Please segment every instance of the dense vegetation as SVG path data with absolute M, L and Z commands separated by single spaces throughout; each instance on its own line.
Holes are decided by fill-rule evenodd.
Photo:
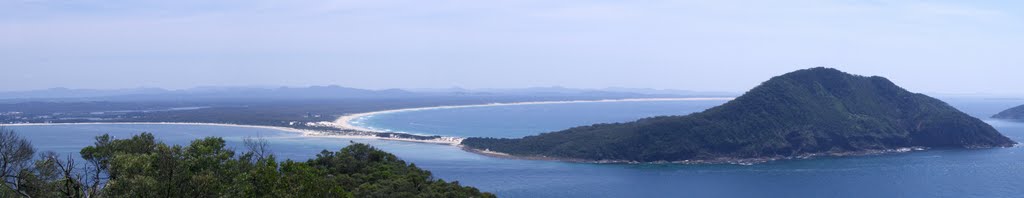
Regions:
M 1024 121 L 1024 105 L 1023 105 L 1005 110 L 993 116 L 993 118 L 1002 119 L 1015 120 L 1020 121 Z
M 830 68 L 811 68 L 772 78 L 734 100 L 720 106 L 686 116 L 669 116 L 648 118 L 626 123 L 600 124 L 575 128 L 516 139 L 468 138 L 462 144 L 470 148 L 495 151 L 521 156 L 564 158 L 583 160 L 617 160 L 647 162 L 656 161 L 704 160 L 748 158 L 770 158 L 792 156 L 811 153 L 833 153 L 878 150 L 917 146 L 930 147 L 976 148 L 1010 146 L 1015 143 L 981 120 L 967 115 L 941 101 L 922 94 L 908 92 L 882 77 L 868 77 L 852 75 Z
M 128 139 L 113 139 L 107 135 L 97 137 L 94 145 L 81 149 L 84 166 L 70 156 L 62 158 L 51 152 L 45 152 L 32 162 L 34 150 L 29 143 L 11 131 L 3 131 L 0 135 L 0 173 L 5 182 L 4 188 L 0 188 L 0 197 L 495 197 L 489 193 L 483 193 L 474 188 L 461 186 L 456 182 L 447 182 L 433 178 L 431 173 L 399 159 L 393 155 L 364 144 L 353 144 L 335 152 L 323 151 L 314 158 L 302 163 L 289 160 L 278 162 L 268 150 L 265 140 L 247 139 L 245 143 L 248 151 L 236 155 L 236 151 L 226 148 L 224 139 L 213 137 L 196 140 L 187 146 L 169 145 L 159 142 L 150 134 L 144 133 Z

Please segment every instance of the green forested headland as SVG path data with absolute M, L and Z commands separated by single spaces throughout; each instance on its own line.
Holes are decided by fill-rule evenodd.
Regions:
M 935 98 L 905 90 L 885 78 L 853 75 L 832 68 L 813 68 L 793 72 L 772 78 L 737 98 L 720 106 L 686 116 L 667 116 L 648 118 L 626 123 L 598 124 L 519 138 L 468 138 L 461 143 L 468 148 L 500 152 L 518 156 L 600 161 L 604 160 L 642 162 L 696 160 L 769 158 L 787 157 L 808 154 L 855 152 L 915 147 L 983 148 L 1011 146 L 1015 143 L 984 122 L 968 115 Z

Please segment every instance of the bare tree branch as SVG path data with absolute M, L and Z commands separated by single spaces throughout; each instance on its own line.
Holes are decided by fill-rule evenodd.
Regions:
M 255 137 L 250 136 L 243 138 L 243 142 L 248 151 L 252 153 L 256 158 L 255 160 L 259 161 L 265 159 L 270 153 L 269 146 L 269 142 L 263 137 L 259 135 Z
M 12 130 L 0 127 L 0 178 L 4 179 L 5 186 L 15 192 L 25 197 L 31 197 L 23 188 L 22 184 L 23 182 L 19 174 L 28 167 L 31 160 L 36 151 L 28 140 L 21 137 Z

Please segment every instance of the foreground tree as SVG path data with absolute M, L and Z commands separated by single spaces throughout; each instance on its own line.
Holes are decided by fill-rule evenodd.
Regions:
M 114 139 L 107 135 L 98 136 L 94 145 L 83 148 L 80 153 L 85 163 L 79 163 L 71 157 L 63 158 L 52 152 L 44 152 L 34 164 L 29 163 L 35 151 L 29 143 L 11 131 L 5 131 L 0 138 L 0 157 L 0 165 L 12 164 L 2 172 L 7 177 L 6 189 L 0 192 L 0 197 L 494 197 L 493 194 L 481 192 L 475 188 L 462 186 L 455 182 L 446 182 L 432 177 L 431 173 L 399 159 L 395 156 L 365 144 L 355 143 L 336 152 L 324 150 L 313 159 L 303 162 L 288 160 L 279 163 L 269 151 L 267 141 L 260 138 L 248 138 L 243 142 L 248 150 L 237 155 L 235 151 L 226 147 L 226 143 L 222 138 L 210 137 L 196 140 L 187 146 L 169 145 L 157 141 L 152 134 L 144 133 L 125 139 Z
M 12 130 L 4 128 L 0 128 L 0 178 L 3 178 L 7 191 L 3 194 L 5 198 L 12 195 L 31 196 L 27 193 L 33 191 L 33 187 L 25 177 L 23 171 L 26 171 L 32 158 L 36 151 L 28 140 L 24 139 Z
M 88 173 L 97 168 L 87 165 L 81 165 L 71 156 L 61 156 L 51 151 L 43 152 L 33 159 L 33 156 L 36 152 L 30 142 L 11 130 L 0 128 L 0 174 L 4 181 L 4 188 L 0 188 L 0 197 L 95 197 L 99 195 L 98 187 L 100 183 L 98 175 L 94 177 Z

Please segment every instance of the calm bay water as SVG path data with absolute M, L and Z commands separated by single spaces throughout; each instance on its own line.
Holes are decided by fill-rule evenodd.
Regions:
M 727 101 L 657 101 L 635 102 L 604 102 L 534 105 L 519 105 L 411 111 L 373 115 L 357 119 L 354 125 L 381 130 L 421 134 L 463 137 L 519 137 L 564 129 L 569 127 L 593 124 L 631 121 L 641 118 L 663 115 L 683 115 L 704 110 L 708 108 L 722 104 Z
M 123 138 L 144 131 L 152 132 L 167 143 L 183 144 L 196 138 L 208 136 L 225 137 L 233 147 L 240 148 L 241 137 L 259 135 L 268 138 L 275 154 L 287 158 L 301 160 L 309 158 L 322 149 L 337 150 L 353 141 L 372 144 L 433 172 L 439 178 L 459 181 L 505 197 L 1024 197 L 1024 148 L 969 150 L 934 150 L 897 154 L 855 157 L 781 161 L 749 166 L 729 165 L 610 165 L 503 159 L 487 157 L 465 152 L 451 146 L 378 140 L 301 137 L 291 133 L 267 129 L 206 126 L 169 125 L 75 125 L 71 126 L 27 126 L 11 127 L 31 139 L 40 150 L 52 150 L 64 153 L 77 153 L 79 148 L 91 144 L 93 136 L 107 133 Z M 373 127 L 418 133 L 464 136 L 516 137 L 598 122 L 620 122 L 653 115 L 684 114 L 701 110 L 722 103 L 705 101 L 673 102 L 640 102 L 534 105 L 418 111 L 379 115 L 362 122 Z M 977 117 L 987 117 L 1002 109 L 1024 102 L 1007 100 L 947 100 L 953 105 Z M 988 121 L 1013 140 L 1024 141 L 1024 123 Z

